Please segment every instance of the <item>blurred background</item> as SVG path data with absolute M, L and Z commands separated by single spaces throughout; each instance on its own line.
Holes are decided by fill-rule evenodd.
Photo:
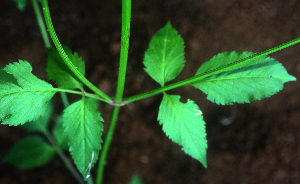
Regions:
M 283 90 L 272 97 L 247 104 L 236 104 L 229 106 L 219 106 L 206 100 L 206 95 L 190 86 L 182 87 L 168 93 L 182 95 L 182 100 L 191 99 L 198 104 L 203 113 L 207 126 L 208 151 L 207 156 L 208 166 L 206 170 L 199 162 L 183 153 L 180 147 L 167 138 L 157 120 L 157 113 L 162 96 L 160 95 L 129 104 L 122 108 L 105 169 L 105 184 L 127 184 L 134 173 L 138 173 L 145 184 L 159 183 L 168 184 L 227 184 L 238 183 L 242 184 L 267 183 L 278 184 L 286 183 L 295 184 L 300 183 L 300 90 L 299 81 L 286 83 Z M 130 46 L 125 92 L 125 97 L 148 91 L 160 86 L 143 71 L 143 57 L 152 36 L 170 20 L 172 25 L 185 40 L 186 65 L 183 71 L 174 81 L 180 80 L 193 76 L 201 64 L 220 52 L 237 51 L 259 52 L 278 45 L 300 36 L 300 1 L 293 0 L 260 1 L 242 0 L 132 0 L 132 12 Z M 94 84 L 110 96 L 114 96 L 118 70 L 120 43 L 121 15 L 121 0 L 104 1 L 94 0 L 51 0 L 49 4 L 53 24 L 61 43 L 68 46 L 82 57 L 86 65 L 86 77 Z M 0 8 L 0 66 L 22 59 L 31 63 L 35 75 L 47 81 L 46 66 L 47 54 L 30 1 L 24 12 L 19 12 L 12 0 L 2 0 Z M 52 162 L 40 168 L 23 170 L 1 162 L 0 183 L 6 184 L 15 183 L 42 183 L 77 183 L 56 155 Z M 282 63 L 289 73 L 299 79 L 300 63 L 300 44 L 269 55 Z M 26 136 L 26 132 L 19 128 L 0 125 L 0 158 L 4 157 L 15 142 Z M 102 102 L 99 107 L 107 128 L 111 107 Z M 59 99 L 54 102 L 57 108 L 56 115 L 61 114 L 62 106 Z M 93 177 L 96 169 L 92 169 Z

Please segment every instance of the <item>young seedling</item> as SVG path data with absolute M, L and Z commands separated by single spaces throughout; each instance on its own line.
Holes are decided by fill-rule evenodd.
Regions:
M 48 49 L 48 63 L 47 70 L 49 79 L 55 81 L 57 88 L 46 82 L 35 77 L 31 72 L 32 68 L 28 62 L 22 60 L 8 65 L 3 69 L 6 73 L 1 77 L 0 86 L 0 116 L 3 125 L 27 125 L 27 131 L 40 131 L 48 138 L 51 144 L 46 142 L 38 136 L 26 138 L 12 149 L 5 159 L 8 162 L 23 168 L 29 168 L 42 165 L 50 161 L 56 151 L 80 183 L 84 183 L 83 179 L 92 184 L 90 171 L 100 155 L 96 183 L 102 183 L 105 162 L 121 106 L 158 94 L 163 94 L 163 98 L 159 107 L 158 120 L 163 130 L 170 139 L 181 146 L 183 151 L 207 167 L 206 155 L 207 145 L 205 126 L 202 112 L 197 104 L 189 98 L 185 104 L 180 101 L 181 96 L 168 94 L 167 91 L 179 87 L 189 85 L 201 90 L 207 94 L 207 99 L 217 104 L 226 105 L 234 103 L 247 103 L 269 97 L 283 89 L 283 84 L 290 81 L 295 81 L 296 78 L 288 74 L 284 67 L 276 60 L 266 56 L 272 53 L 300 42 L 299 38 L 259 53 L 245 52 L 233 52 L 219 53 L 201 66 L 193 77 L 167 85 L 165 84 L 176 78 L 182 70 L 185 64 L 184 49 L 184 41 L 169 22 L 153 36 L 143 62 L 145 66 L 145 70 L 161 87 L 151 91 L 129 97 L 123 98 L 124 85 L 128 55 L 131 11 L 131 0 L 122 0 L 122 24 L 120 62 L 119 74 L 115 98 L 108 96 L 85 78 L 85 66 L 81 58 L 66 47 L 61 45 L 52 24 L 47 0 L 42 0 L 42 8 L 49 33 L 57 50 L 50 48 L 45 44 Z M 56 122 L 54 130 L 51 134 L 47 128 L 52 112 L 52 106 L 48 103 L 57 92 L 61 92 L 66 107 Z M 113 106 L 112 113 L 106 136 L 102 145 L 103 119 L 95 104 L 93 99 L 105 102 Z M 78 170 L 83 176 L 79 176 L 62 152 L 66 147 L 67 141 L 70 153 Z M 65 93 L 71 93 L 79 95 L 80 99 L 69 106 Z M 25 159 L 30 160 L 30 164 L 21 160 L 24 155 L 20 150 L 24 148 L 30 148 L 30 152 Z M 130 183 L 142 183 L 136 175 Z M 41 150 L 45 153 L 43 158 L 36 158 Z M 88 93 L 84 90 L 85 85 L 95 93 Z M 33 0 L 34 8 L 38 8 Z

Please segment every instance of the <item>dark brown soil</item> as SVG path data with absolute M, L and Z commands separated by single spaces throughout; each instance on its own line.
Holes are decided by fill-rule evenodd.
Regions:
M 170 92 L 196 101 L 203 112 L 207 127 L 208 141 L 207 170 L 199 162 L 184 154 L 179 146 L 173 143 L 166 137 L 156 119 L 161 96 L 157 96 L 127 105 L 122 108 L 105 170 L 105 184 L 126 184 L 134 173 L 138 173 L 146 184 L 197 184 L 201 183 L 212 184 L 226 183 L 255 184 L 259 183 L 280 184 L 284 183 L 295 184 L 300 183 L 300 91 L 299 82 L 286 83 L 283 90 L 270 98 L 248 104 L 236 104 L 232 106 L 218 106 L 206 100 L 206 95 L 191 87 L 183 87 Z M 246 51 L 259 52 L 300 36 L 300 2 L 296 0 L 261 1 L 241 0 L 141 0 L 132 2 L 131 41 L 125 92 L 126 97 L 160 87 L 143 71 L 143 55 L 153 34 L 169 20 L 186 42 L 186 66 L 176 81 L 192 76 L 201 64 L 219 52 L 232 51 Z M 120 44 L 121 10 L 121 1 L 77 0 L 54 0 L 49 2 L 52 20 L 60 41 L 81 55 L 86 64 L 86 76 L 102 90 L 111 96 L 115 94 Z M 11 0 L 3 0 L 0 7 L 0 61 L 2 65 L 22 59 L 30 62 L 33 67 L 33 73 L 42 79 L 46 79 L 45 67 L 47 55 L 31 5 L 23 12 L 18 11 Z M 3 163 L 1 164 L 0 179 L 1 184 L 39 183 L 44 184 L 77 183 L 56 155 L 52 162 L 43 167 L 30 170 L 21 170 Z M 283 64 L 291 75 L 300 78 L 300 45 L 296 45 L 271 55 Z M 5 156 L 12 145 L 27 134 L 18 128 L 0 125 L 0 157 Z M 105 104 L 101 104 L 100 108 L 107 128 L 111 107 Z M 229 126 L 221 123 L 223 119 L 231 120 Z

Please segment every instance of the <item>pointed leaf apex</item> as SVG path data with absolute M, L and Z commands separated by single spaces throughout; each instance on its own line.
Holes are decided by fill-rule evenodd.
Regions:
M 180 73 L 183 68 L 185 63 L 184 54 L 184 41 L 178 33 L 172 26 L 170 22 L 169 22 L 154 35 L 145 54 L 144 63 L 145 67 L 145 71 L 157 82 L 162 86 L 164 86 L 166 82 L 173 80 Z

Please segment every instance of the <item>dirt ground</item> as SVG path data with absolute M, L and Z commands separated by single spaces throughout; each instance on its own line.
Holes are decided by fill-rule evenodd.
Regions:
M 247 104 L 235 104 L 231 106 L 219 106 L 206 100 L 206 95 L 190 86 L 183 87 L 170 91 L 171 94 L 178 94 L 195 101 L 203 112 L 207 127 L 208 151 L 207 156 L 208 166 L 206 170 L 199 162 L 184 154 L 179 146 L 171 142 L 162 131 L 157 119 L 157 114 L 161 95 L 130 104 L 122 108 L 105 169 L 105 184 L 126 184 L 134 173 L 138 173 L 146 184 L 252 184 L 262 183 L 271 184 L 300 184 L 300 87 L 298 81 L 285 84 L 283 90 L 272 97 Z M 141 0 L 132 2 L 131 40 L 125 91 L 126 97 L 148 91 L 160 86 L 144 73 L 142 61 L 151 37 L 169 20 L 186 42 L 186 65 L 183 71 L 175 81 L 193 76 L 201 64 L 220 52 L 233 51 L 245 51 L 260 52 L 300 36 L 300 1 L 294 0 L 259 1 L 241 0 Z M 77 0 L 54 0 L 49 2 L 53 24 L 61 43 L 68 46 L 82 57 L 86 64 L 86 77 L 110 96 L 114 96 L 117 77 L 120 43 L 121 11 L 121 1 Z M 23 12 L 19 12 L 11 0 L 2 0 L 0 8 L 0 62 L 2 66 L 20 59 L 29 61 L 33 67 L 33 73 L 42 79 L 46 79 L 45 69 L 47 56 L 31 4 Z M 1 162 L 0 177 L 0 184 L 24 184 L 77 183 L 56 155 L 52 162 L 42 167 L 24 171 Z M 299 79 L 300 75 L 300 44 L 270 55 L 283 64 L 289 73 Z M 0 125 L 0 157 L 4 157 L 12 145 L 27 134 L 17 127 Z M 102 103 L 99 108 L 105 120 L 105 128 L 109 119 L 111 107 Z M 95 168 L 91 172 L 94 177 Z

